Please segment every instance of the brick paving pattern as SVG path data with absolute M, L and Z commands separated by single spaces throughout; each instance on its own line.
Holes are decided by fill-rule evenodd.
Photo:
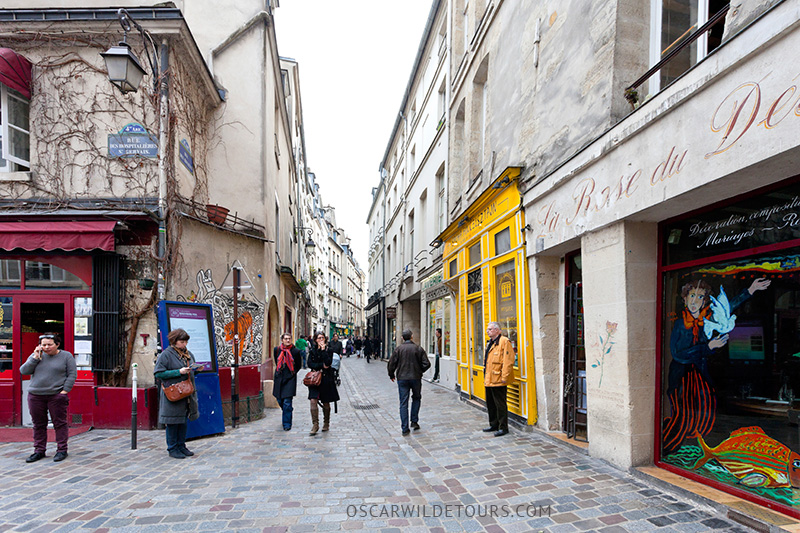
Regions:
M 304 386 L 295 399 L 294 429 L 283 432 L 278 409 L 269 409 L 265 418 L 221 435 L 188 442 L 196 457 L 178 461 L 167 456 L 163 431 L 139 432 L 138 450 L 131 451 L 129 431 L 95 430 L 70 438 L 69 458 L 59 464 L 52 461 L 55 445 L 50 443 L 47 458 L 29 465 L 23 461 L 33 451 L 30 443 L 0 443 L 0 531 L 57 532 L 78 530 L 103 532 L 218 531 L 267 532 L 364 531 L 401 532 L 427 531 L 552 532 L 595 531 L 607 533 L 638 532 L 742 532 L 746 529 L 715 514 L 713 510 L 652 487 L 620 470 L 542 435 L 512 429 L 508 436 L 496 438 L 479 430 L 487 425 L 485 414 L 461 402 L 455 392 L 424 382 L 420 430 L 401 437 L 396 385 L 388 381 L 385 363 L 366 364 L 365 359 L 347 358 L 342 362 L 339 414 L 333 414 L 331 431 L 309 437 L 310 419 Z

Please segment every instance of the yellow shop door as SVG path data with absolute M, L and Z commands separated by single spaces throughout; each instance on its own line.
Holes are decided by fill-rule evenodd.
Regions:
M 471 370 L 470 374 L 471 384 L 471 395 L 485 400 L 484 375 L 484 342 L 483 305 L 481 299 L 468 301 L 469 319 L 469 342 L 470 362 Z

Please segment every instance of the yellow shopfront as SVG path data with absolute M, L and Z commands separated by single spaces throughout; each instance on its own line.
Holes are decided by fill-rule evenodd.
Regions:
M 528 424 L 535 424 L 537 417 L 528 280 L 523 229 L 525 224 L 518 187 L 519 167 L 510 167 L 504 171 L 484 193 L 455 221 L 438 238 L 444 245 L 445 279 L 456 294 L 456 350 L 458 361 L 458 383 L 464 396 L 485 401 L 484 378 L 484 356 L 486 327 L 491 320 L 500 323 L 504 335 L 509 337 L 516 350 L 515 380 L 508 388 L 508 411 L 526 420 Z

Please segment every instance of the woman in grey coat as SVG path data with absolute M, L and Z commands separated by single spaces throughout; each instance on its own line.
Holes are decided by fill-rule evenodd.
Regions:
M 163 389 L 186 379 L 194 380 L 192 366 L 195 362 L 193 355 L 185 348 L 190 337 L 185 330 L 179 328 L 169 332 L 168 336 L 169 346 L 158 357 L 154 371 L 154 376 L 162 381 L 163 386 L 160 394 L 159 413 L 159 423 L 166 424 L 166 435 L 167 449 L 171 458 L 182 459 L 195 454 L 186 447 L 187 420 L 196 420 L 199 416 L 196 391 L 188 397 L 174 402 L 167 399 Z

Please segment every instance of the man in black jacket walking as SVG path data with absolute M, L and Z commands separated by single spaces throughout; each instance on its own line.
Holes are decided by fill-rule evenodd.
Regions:
M 396 348 L 390 358 L 388 365 L 388 375 L 393 383 L 397 378 L 400 405 L 399 405 L 402 435 L 406 437 L 410 432 L 410 426 L 417 431 L 420 427 L 418 423 L 421 402 L 421 389 L 422 375 L 431 365 L 425 350 L 416 344 L 412 342 L 412 331 L 407 329 L 402 332 L 403 343 Z M 410 424 L 409 428 L 409 417 L 408 406 L 409 392 L 412 398 Z

